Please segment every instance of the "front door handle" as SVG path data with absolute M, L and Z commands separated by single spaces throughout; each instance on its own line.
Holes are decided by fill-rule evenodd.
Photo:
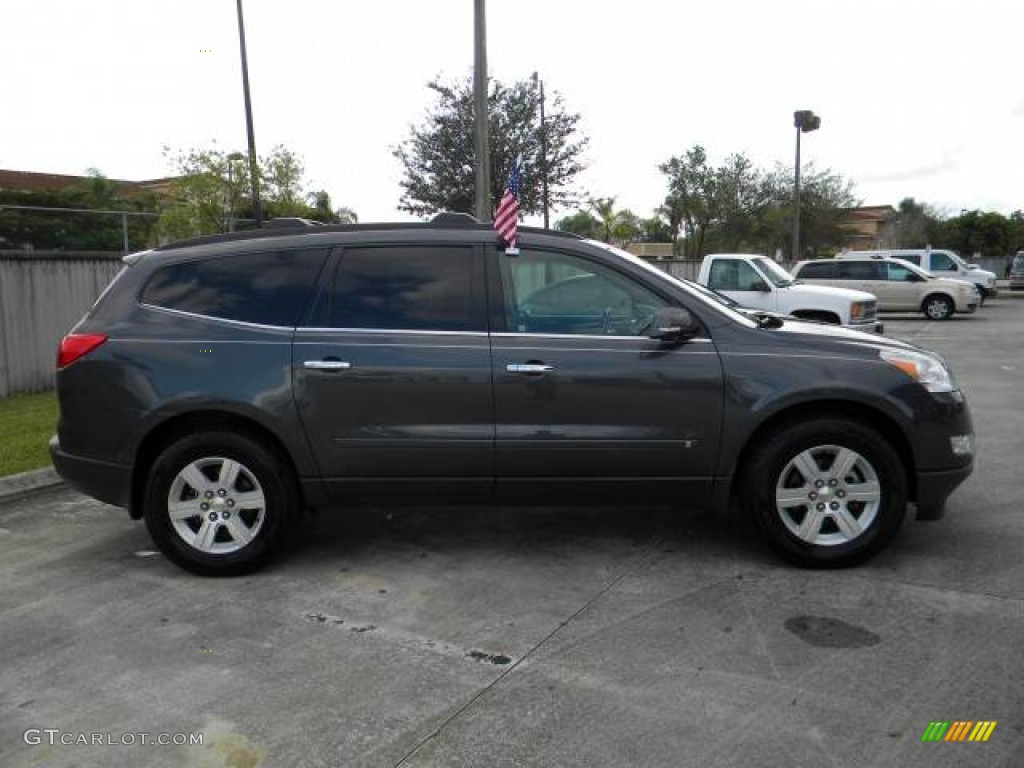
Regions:
M 304 367 L 308 369 L 331 371 L 347 370 L 351 368 L 351 363 L 337 360 L 310 360 L 303 363 Z
M 550 372 L 554 370 L 554 366 L 540 363 L 527 363 L 523 364 L 510 364 L 506 365 L 506 371 L 513 373 L 537 374 Z

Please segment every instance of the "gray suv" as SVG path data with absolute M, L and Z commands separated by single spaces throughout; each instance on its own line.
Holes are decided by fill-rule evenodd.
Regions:
M 736 495 L 778 553 L 801 565 L 838 566 L 863 561 L 893 536 L 912 500 L 920 517 L 937 517 L 950 493 L 973 471 L 973 435 L 968 406 L 949 369 L 937 355 L 908 344 L 843 328 L 737 309 L 610 246 L 551 231 L 521 229 L 519 254 L 507 253 L 491 229 L 464 215 L 444 214 L 424 224 L 276 228 L 186 241 L 127 256 L 122 272 L 59 346 L 57 384 L 62 417 L 50 449 L 56 469 L 76 488 L 144 520 L 155 542 L 172 561 L 198 574 L 223 575 L 250 571 L 269 559 L 304 508 L 341 506 L 347 501 L 489 501 L 548 504 L 644 499 L 723 508 Z

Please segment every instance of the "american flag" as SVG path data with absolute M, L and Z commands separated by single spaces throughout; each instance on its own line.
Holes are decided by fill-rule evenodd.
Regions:
M 504 193 L 494 215 L 493 227 L 505 242 L 510 250 L 516 250 L 519 203 L 518 199 L 520 191 L 520 172 L 521 158 L 517 158 L 509 174 Z

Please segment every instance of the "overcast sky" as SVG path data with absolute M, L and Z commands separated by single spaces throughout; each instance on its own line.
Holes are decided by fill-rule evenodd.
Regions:
M 489 74 L 507 83 L 539 72 L 549 92 L 559 91 L 591 140 L 581 187 L 592 196 L 616 196 L 618 205 L 648 217 L 667 192 L 658 164 L 700 142 L 716 164 L 732 152 L 744 152 L 762 167 L 794 162 L 793 110 L 812 109 L 822 117 L 821 130 L 803 137 L 803 159 L 851 178 L 864 205 L 895 204 L 908 195 L 951 213 L 977 208 L 1007 213 L 1024 207 L 1024 0 L 772 0 L 632 0 L 623 4 L 590 0 L 489 0 L 487 9 Z M 246 140 L 234 0 L 4 0 L 0 8 L 0 168 L 80 175 L 93 166 L 112 178 L 143 179 L 172 174 L 161 147 L 245 149 Z M 474 0 L 244 0 L 257 149 L 282 144 L 303 156 L 310 188 L 326 188 L 335 205 L 353 207 L 363 221 L 408 219 L 397 210 L 401 166 L 391 153 L 432 103 L 426 83 L 433 78 L 472 75 Z

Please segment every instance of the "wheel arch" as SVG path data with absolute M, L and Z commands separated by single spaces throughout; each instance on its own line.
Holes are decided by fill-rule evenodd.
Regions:
M 132 473 L 129 513 L 132 519 L 142 519 L 146 481 L 151 467 L 162 450 L 175 439 L 194 432 L 225 431 L 244 434 L 260 442 L 271 450 L 290 467 L 297 481 L 299 476 L 296 465 L 282 440 L 271 430 L 257 421 L 236 413 L 212 409 L 203 409 L 173 416 L 159 423 L 144 436 L 138 447 Z
M 908 497 L 912 500 L 917 499 L 916 476 L 916 464 L 912 447 L 900 425 L 890 416 L 875 408 L 855 401 L 833 400 L 809 402 L 791 405 L 771 415 L 758 425 L 747 438 L 732 466 L 730 486 L 730 496 L 734 496 L 747 480 L 746 473 L 750 458 L 760 444 L 770 436 L 792 425 L 818 418 L 847 418 L 871 427 L 885 438 L 900 457 L 907 483 Z

